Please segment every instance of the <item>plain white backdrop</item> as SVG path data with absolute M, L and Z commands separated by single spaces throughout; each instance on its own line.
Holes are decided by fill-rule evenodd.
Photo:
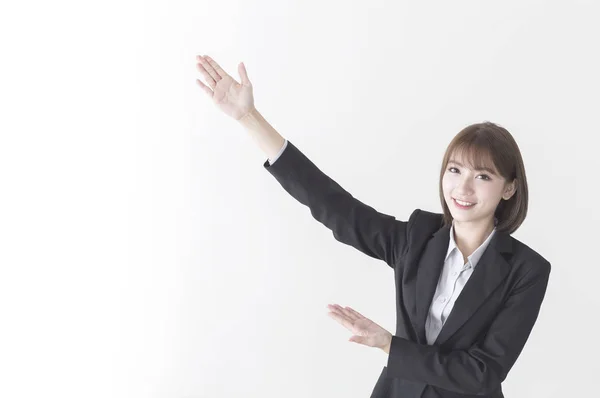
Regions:
M 440 212 L 438 178 L 443 152 L 454 135 L 469 124 L 490 120 L 510 130 L 522 150 L 530 189 L 529 216 L 514 236 L 544 256 L 554 267 L 541 313 L 525 348 L 503 385 L 507 398 L 592 396 L 597 387 L 598 278 L 599 127 L 598 122 L 600 7 L 595 1 L 368 1 L 117 1 L 97 3 L 66 1 L 3 4 L 0 19 L 0 391 L 2 397 L 299 397 L 368 397 L 387 358 L 382 351 L 346 341 L 352 334 L 326 315 L 328 302 L 352 307 L 394 333 L 395 318 L 393 271 L 385 264 L 340 243 L 262 167 L 266 157 L 239 124 L 219 111 L 197 84 L 196 54 L 208 54 L 238 81 L 237 64 L 244 61 L 254 89 L 256 107 L 275 128 L 305 153 L 318 167 L 363 202 L 404 221 L 415 208 Z

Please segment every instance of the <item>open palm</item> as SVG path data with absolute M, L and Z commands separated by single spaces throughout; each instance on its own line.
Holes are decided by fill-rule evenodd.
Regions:
M 198 84 L 203 90 L 225 114 L 238 120 L 254 109 L 253 87 L 248 78 L 244 63 L 238 64 L 238 72 L 240 75 L 241 83 L 239 83 L 223 70 L 211 57 L 197 55 L 197 68 L 203 75 L 208 85 L 204 84 L 198 79 L 196 80 Z
M 371 320 L 349 307 L 344 308 L 336 304 L 328 305 L 330 311 L 328 315 L 340 323 L 355 335 L 348 340 L 350 341 L 366 345 L 372 347 L 383 348 L 390 340 L 391 333 Z

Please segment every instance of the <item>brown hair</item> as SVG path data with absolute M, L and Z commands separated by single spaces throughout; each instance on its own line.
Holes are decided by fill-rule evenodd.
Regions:
M 443 158 L 439 181 L 439 193 L 443 210 L 443 226 L 451 225 L 453 218 L 445 201 L 442 186 L 442 179 L 451 155 L 457 155 L 466 154 L 465 159 L 470 159 L 470 167 L 477 168 L 489 167 L 493 165 L 500 175 L 510 182 L 516 178 L 516 190 L 509 200 L 501 199 L 495 211 L 495 216 L 498 220 L 496 227 L 498 231 L 502 231 L 510 234 L 517 230 L 526 217 L 528 205 L 528 189 L 524 165 L 518 145 L 510 133 L 504 128 L 493 123 L 487 121 L 468 126 L 459 132 L 450 143 Z

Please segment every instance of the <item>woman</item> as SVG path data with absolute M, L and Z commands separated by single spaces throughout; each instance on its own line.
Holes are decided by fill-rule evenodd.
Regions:
M 254 107 L 252 87 L 243 64 L 238 65 L 241 83 L 234 80 L 209 56 L 197 56 L 197 65 L 209 85 L 196 81 L 221 110 L 238 121 L 245 127 L 268 157 L 264 166 L 291 196 L 309 208 L 313 217 L 332 231 L 336 239 L 388 264 L 395 271 L 397 323 L 394 335 L 351 308 L 331 304 L 329 315 L 354 333 L 350 341 L 381 349 L 388 354 L 388 360 L 374 388 L 372 397 L 503 397 L 501 385 L 523 348 L 536 321 L 545 293 L 551 268 L 550 263 L 532 249 L 510 236 L 521 225 L 527 214 L 528 192 L 524 166 L 518 146 L 508 131 L 490 122 L 471 125 L 462 130 L 450 143 L 443 158 L 439 186 L 443 214 L 416 209 L 406 221 L 399 221 L 360 202 L 317 168 L 299 149 L 276 132 Z

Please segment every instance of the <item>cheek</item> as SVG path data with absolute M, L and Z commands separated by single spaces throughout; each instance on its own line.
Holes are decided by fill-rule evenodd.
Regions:
M 451 199 L 451 195 L 453 190 L 452 183 L 451 185 L 448 181 L 444 182 L 443 180 L 442 185 L 442 189 L 444 198 L 447 205 L 450 205 Z
M 451 192 L 453 189 L 454 185 L 451 179 L 444 176 L 444 177 L 442 180 L 442 189 L 444 193 L 444 195 L 447 199 L 449 197 Z
M 500 199 L 501 193 L 501 188 L 494 186 L 489 185 L 487 186 L 482 186 L 480 190 L 478 192 L 478 196 L 482 199 L 486 201 L 491 203 L 495 202 Z

